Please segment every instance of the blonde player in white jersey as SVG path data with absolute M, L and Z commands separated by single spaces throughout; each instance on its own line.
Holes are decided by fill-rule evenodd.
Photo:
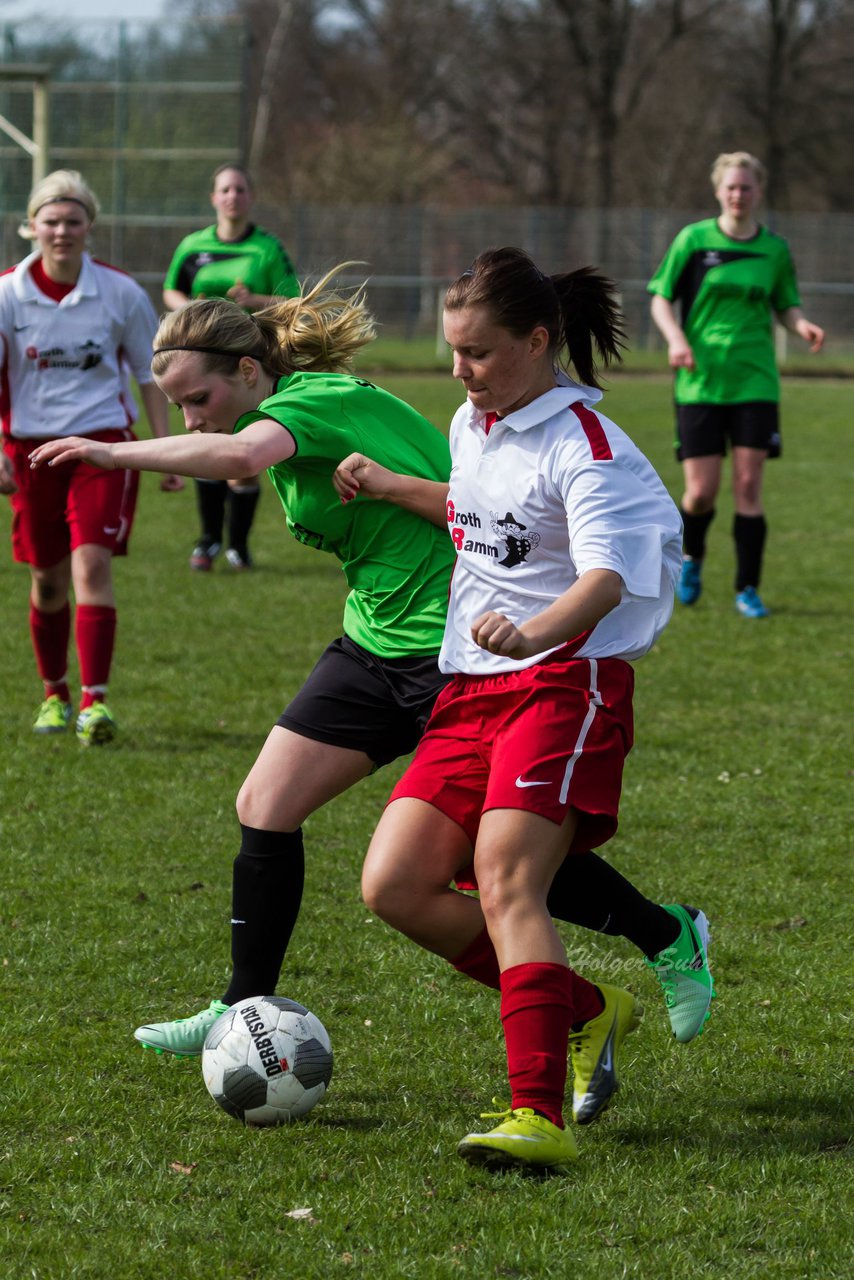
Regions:
M 0 278 L 0 373 L 3 385 L 3 450 L 0 454 L 0 492 L 11 496 L 13 511 L 13 552 L 16 560 L 31 566 L 30 627 L 33 647 L 44 690 L 33 728 L 44 735 L 65 732 L 73 715 L 66 663 L 71 629 L 70 592 L 75 598 L 74 628 L 82 688 L 76 723 L 77 736 L 82 745 L 102 744 L 113 739 L 117 723 L 106 701 L 116 629 L 116 606 L 112 577 L 112 557 L 125 554 L 135 508 L 138 476 L 130 471 L 103 472 L 81 461 L 35 472 L 28 465 L 32 451 L 47 440 L 75 435 L 108 442 L 135 439 L 132 429 L 137 413 L 129 384 L 129 373 L 136 379 L 153 435 L 168 436 L 168 406 L 149 369 L 157 318 L 145 292 L 129 275 L 91 257 L 85 247 L 99 207 L 94 194 L 77 171 L 56 170 L 32 190 L 21 235 L 36 242 L 36 250 Z M 183 488 L 180 478 L 166 475 L 160 484 L 163 489 Z
M 623 761 L 632 743 L 632 661 L 646 653 L 669 620 L 681 558 L 681 520 L 653 467 L 623 432 L 594 408 L 601 398 L 593 347 L 606 365 L 618 355 L 622 335 L 610 283 L 588 269 L 547 278 L 521 249 L 486 252 L 450 287 L 445 304 L 445 334 L 468 398 L 451 425 L 452 470 L 449 490 L 390 474 L 359 454 L 345 460 L 335 478 L 343 501 L 359 494 L 399 501 L 448 526 L 458 553 L 439 668 L 450 675 L 409 769 L 393 792 L 369 849 L 362 880 L 365 900 L 382 918 L 471 977 L 499 988 L 512 1098 L 494 1130 L 466 1135 L 458 1150 L 472 1162 L 560 1167 L 578 1154 L 562 1113 L 569 1047 L 578 1028 L 601 1021 L 607 1032 L 599 1053 L 575 1060 L 574 1118 L 582 1123 L 601 1110 L 616 1086 L 613 1062 L 622 1040 L 640 1016 L 632 994 L 592 983 L 573 972 L 547 909 L 548 888 L 567 854 L 600 846 L 616 831 Z M 697 961 L 695 1018 L 702 1027 L 713 992 L 704 943 L 687 908 L 674 907 L 686 961 Z M 581 378 L 576 383 L 557 367 L 561 357 Z M 477 884 L 480 900 L 458 891 Z

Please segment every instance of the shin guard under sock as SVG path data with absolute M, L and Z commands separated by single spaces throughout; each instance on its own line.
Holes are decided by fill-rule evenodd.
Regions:
M 567 1072 L 568 1036 L 575 1014 L 572 971 L 554 963 L 528 963 L 512 966 L 501 974 L 501 1017 L 505 1039 L 512 1108 L 530 1107 L 560 1127 L 564 1127 L 562 1111 Z
M 225 507 L 229 491 L 227 481 L 210 481 L 196 479 L 195 484 L 198 511 L 201 527 L 201 541 L 209 545 L 221 544 L 223 532 Z
M 750 586 L 758 588 L 760 582 L 764 547 L 767 534 L 767 523 L 764 515 L 750 516 L 735 514 L 733 521 L 733 535 L 736 553 L 735 591 L 740 592 Z
M 241 847 L 233 867 L 232 923 L 232 979 L 222 1001 L 231 1004 L 248 997 L 274 994 L 284 956 L 300 910 L 304 881 L 304 854 L 301 828 L 287 833 L 261 830 L 241 824 Z
M 251 487 L 231 488 L 229 494 L 229 546 L 245 556 L 248 550 L 248 541 L 260 495 L 260 488 L 257 484 Z
M 673 916 L 656 903 L 646 898 L 617 870 L 593 852 L 568 855 L 555 875 L 547 900 L 547 908 L 553 918 L 611 936 L 624 936 L 651 959 L 678 937 L 680 926 Z
M 679 508 L 683 523 L 683 551 L 684 555 L 694 560 L 700 560 L 704 559 L 707 530 L 715 515 L 714 510 L 700 514 L 690 514 Z
M 70 607 L 67 600 L 61 609 L 51 613 L 41 610 L 31 602 L 29 616 L 31 639 L 39 675 L 45 686 L 45 697 L 58 692 L 65 702 L 69 700 L 67 681 L 68 646 L 70 635 Z

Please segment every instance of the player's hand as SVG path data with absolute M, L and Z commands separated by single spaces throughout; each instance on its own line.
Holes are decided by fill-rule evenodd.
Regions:
M 159 487 L 162 492 L 177 492 L 182 491 L 185 487 L 184 479 L 180 476 L 171 474 L 166 474 L 161 479 Z
M 17 492 L 17 486 L 14 475 L 14 470 L 11 461 L 4 454 L 0 453 L 0 494 L 7 495 L 11 495 Z
M 823 329 L 817 325 L 805 319 L 798 321 L 797 329 L 798 335 L 809 344 L 809 351 L 814 354 L 820 351 L 824 343 L 825 337 L 825 333 Z
M 695 369 L 695 361 L 692 349 L 684 338 L 674 339 L 668 344 L 668 360 L 671 368 L 683 368 L 691 370 Z
M 52 466 L 73 461 L 82 461 L 106 470 L 116 470 L 112 444 L 97 441 L 89 438 L 72 436 L 49 441 L 35 449 L 30 456 L 30 468 L 35 469 L 44 465 Z
M 227 290 L 226 296 L 240 306 L 246 308 L 250 308 L 256 296 L 239 280 Z
M 397 474 L 360 453 L 352 453 L 339 463 L 332 477 L 333 484 L 343 504 L 349 502 L 359 494 L 367 498 L 381 499 L 387 496 L 393 488 Z
M 504 615 L 493 611 L 489 611 L 477 617 L 471 626 L 471 637 L 478 646 L 492 653 L 521 660 L 530 656 L 534 651 L 530 643 L 516 625 Z

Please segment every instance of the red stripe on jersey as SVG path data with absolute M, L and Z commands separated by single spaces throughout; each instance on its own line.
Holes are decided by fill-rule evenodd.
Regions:
M 7 437 L 11 437 L 11 399 L 8 369 L 8 342 L 5 335 L 0 335 L 0 342 L 2 342 L 2 361 L 0 361 L 0 422 L 2 422 L 2 434 Z
M 574 411 L 589 442 L 594 460 L 611 460 L 613 456 L 604 428 L 595 413 L 584 406 L 577 404 L 573 404 L 569 407 Z
M 133 278 L 129 272 L 103 260 L 93 257 L 92 260 L 95 265 L 105 268 L 118 274 L 121 274 L 129 278 Z

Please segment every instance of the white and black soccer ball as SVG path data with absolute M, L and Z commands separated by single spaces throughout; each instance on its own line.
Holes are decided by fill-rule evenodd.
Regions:
M 273 995 L 242 1000 L 223 1013 L 210 1028 L 202 1052 L 202 1070 L 206 1087 L 216 1102 L 231 1116 L 251 1126 L 282 1125 L 306 1114 L 325 1096 L 332 1074 L 333 1054 L 329 1036 L 318 1018 L 297 1002 Z

